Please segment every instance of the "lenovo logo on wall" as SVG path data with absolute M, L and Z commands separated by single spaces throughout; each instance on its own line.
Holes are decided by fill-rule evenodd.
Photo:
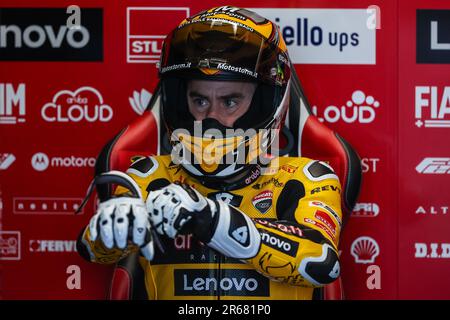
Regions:
M 103 9 L 91 8 L 83 8 L 80 12 L 80 26 L 68 26 L 68 20 L 71 15 L 66 12 L 66 8 L 0 8 L 0 60 L 25 61 L 103 61 Z
M 22 83 L 15 85 L 11 83 L 0 83 L 0 124 L 9 124 L 24 123 L 26 110 L 25 99 L 25 85 L 26 84 Z M 1 58 L 1 52 L 0 55 Z
M 450 174 L 450 158 L 446 157 L 438 158 L 429 157 L 424 159 L 416 166 L 416 171 L 421 174 Z
M 29 251 L 35 253 L 53 252 L 58 253 L 65 253 L 76 252 L 76 240 L 29 240 Z
M 105 102 L 100 92 L 96 88 L 85 86 L 74 91 L 62 90 L 55 94 L 51 102 L 46 103 L 41 110 L 41 117 L 47 122 L 70 122 L 74 123 L 83 122 L 87 122 L 91 123 L 96 122 L 109 122 L 113 116 L 113 109 L 107 104 Z
M 0 231 L 0 260 L 21 260 L 21 236 L 20 231 Z
M 432 10 L 420 9 L 416 11 L 417 24 L 416 59 L 418 63 L 450 63 L 450 33 L 448 32 L 450 29 L 450 10 Z
M 374 17 L 374 13 L 368 13 L 368 9 L 319 9 L 269 8 L 253 8 L 254 11 L 279 25 L 293 63 L 314 64 L 376 64 L 376 29 L 368 23 Z
M 417 127 L 434 128 L 450 128 L 450 87 L 424 86 L 415 86 L 415 124 Z
M 440 259 L 438 258 L 444 259 L 442 258 L 449 259 L 450 257 L 450 243 L 415 243 L 415 258 L 429 258 Z
M 132 63 L 155 63 L 159 62 L 163 41 L 168 33 L 174 29 L 179 23 L 190 15 L 190 9 L 187 7 L 127 7 L 127 62 Z
M 74 213 L 79 207 L 83 199 L 82 198 L 50 197 L 15 197 L 13 200 L 13 210 L 14 214 L 66 214 L 73 215 Z
M 318 118 L 322 122 L 335 123 L 341 121 L 348 123 L 359 123 L 364 124 L 371 123 L 375 120 L 376 114 L 376 110 L 379 108 L 380 104 L 372 95 L 369 95 L 360 90 L 355 90 L 352 94 L 349 100 L 347 100 L 344 104 L 338 105 L 330 105 L 324 108 L 322 113 L 319 114 L 317 106 L 312 106 L 312 111 Z

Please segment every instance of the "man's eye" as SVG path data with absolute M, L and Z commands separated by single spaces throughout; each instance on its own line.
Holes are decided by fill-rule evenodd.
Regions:
M 194 102 L 196 106 L 201 107 L 206 107 L 208 105 L 208 101 L 205 99 L 200 98 L 196 98 L 195 100 L 194 98 Z
M 237 103 L 235 100 L 231 99 L 226 99 L 224 103 L 225 105 L 225 107 L 230 108 L 234 107 L 238 104 Z

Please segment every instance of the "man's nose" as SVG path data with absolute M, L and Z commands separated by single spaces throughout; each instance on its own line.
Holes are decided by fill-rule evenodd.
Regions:
M 217 120 L 219 120 L 220 116 L 219 107 L 217 102 L 212 102 L 210 106 L 207 111 L 206 116 L 208 118 L 213 118 Z

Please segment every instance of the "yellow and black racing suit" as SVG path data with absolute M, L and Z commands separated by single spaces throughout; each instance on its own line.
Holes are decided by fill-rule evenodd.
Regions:
M 250 259 L 242 260 L 227 257 L 197 240 L 192 234 L 180 235 L 173 239 L 163 236 L 159 237 L 160 246 L 155 245 L 155 255 L 152 263 L 140 258 L 145 271 L 147 293 L 150 299 L 312 299 L 313 287 L 320 287 L 333 281 L 339 276 L 340 268 L 337 249 L 341 225 L 340 183 L 330 166 L 322 162 L 304 158 L 282 157 L 272 160 L 271 166 L 262 174 L 261 167 L 255 166 L 236 182 L 231 183 L 220 181 L 203 184 L 186 173 L 181 166 L 172 164 L 170 156 L 141 157 L 133 162 L 127 172 L 139 185 L 145 199 L 150 191 L 156 190 L 176 181 L 189 185 L 212 200 L 221 200 L 249 216 L 260 234 L 260 245 L 256 255 Z M 107 250 L 99 240 L 92 242 L 89 238 L 89 227 L 86 227 L 82 240 L 93 262 L 114 263 L 127 253 L 117 249 Z M 125 192 L 119 188 L 116 193 Z

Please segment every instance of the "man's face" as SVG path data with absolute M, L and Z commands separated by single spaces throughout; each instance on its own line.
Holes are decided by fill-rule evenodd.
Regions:
M 215 119 L 225 126 L 232 127 L 235 121 L 239 118 L 249 109 L 252 98 L 256 88 L 256 84 L 245 82 L 222 81 L 192 80 L 188 82 L 187 93 L 188 106 L 189 110 L 196 120 L 200 121 L 206 118 L 211 118 Z

